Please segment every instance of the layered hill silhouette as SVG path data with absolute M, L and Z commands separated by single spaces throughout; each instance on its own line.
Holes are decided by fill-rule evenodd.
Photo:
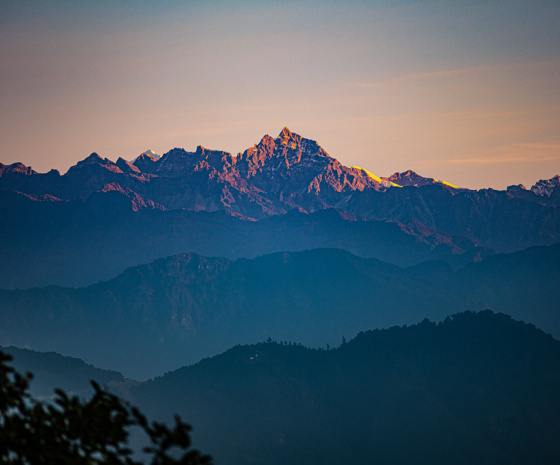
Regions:
M 512 185 L 507 191 L 485 190 L 473 191 L 407 171 L 384 178 L 358 167 L 345 167 L 316 143 L 284 128 L 276 139 L 266 136 L 256 145 L 235 156 L 225 152 L 198 147 L 193 153 L 177 147 L 157 159 L 149 150 L 131 163 L 120 157 L 115 163 L 94 153 L 62 174 L 54 170 L 42 175 L 21 164 L 0 165 L 0 213 L 5 220 L 0 224 L 0 288 L 12 288 L 50 285 L 81 286 L 112 277 L 128 267 L 173 254 L 191 252 L 212 256 L 252 258 L 267 253 L 323 247 L 341 248 L 366 258 L 375 258 L 408 267 L 426 260 L 444 260 L 456 268 L 489 255 L 495 251 L 508 252 L 560 242 L 560 229 L 558 177 L 541 181 L 530 190 Z M 338 214 L 321 214 L 330 210 Z
M 79 360 L 50 353 L 1 348 L 14 356 L 14 365 L 19 371 L 30 370 L 37 375 L 30 385 L 36 395 L 50 396 L 54 387 L 88 396 L 82 389 L 86 376 L 123 393 L 152 418 L 166 421 L 177 413 L 194 427 L 193 436 L 195 443 L 214 456 L 216 462 L 228 465 L 246 464 L 371 463 L 399 464 L 420 463 L 497 464 L 556 464 L 560 455 L 558 417 L 560 413 L 560 342 L 536 328 L 505 315 L 485 311 L 454 314 L 437 324 L 425 320 L 415 325 L 361 332 L 354 338 L 329 349 L 309 349 L 296 342 L 272 341 L 234 347 L 217 356 L 142 383 L 127 382 L 120 374 L 95 368 Z
M 212 453 L 217 463 L 228 465 L 255 464 L 300 464 L 381 463 L 394 465 L 415 463 L 456 464 L 555 464 L 560 457 L 558 416 L 560 412 L 560 342 L 532 326 L 521 323 L 501 314 L 468 312 L 454 315 L 437 325 L 426 320 L 413 326 L 364 332 L 335 350 L 311 350 L 300 345 L 272 342 L 236 347 L 218 356 L 168 374 L 133 389 L 135 400 L 152 415 L 163 417 L 177 411 L 195 425 L 193 437 L 197 444 Z
M 37 398 L 48 398 L 53 396 L 54 389 L 62 389 L 69 394 L 86 397 L 94 393 L 90 381 L 94 380 L 101 386 L 121 386 L 130 384 L 130 380 L 126 380 L 123 375 L 117 372 L 94 367 L 77 358 L 64 356 L 54 352 L 41 352 L 13 347 L 0 347 L 0 351 L 12 356 L 14 361 L 10 364 L 20 373 L 31 373 L 33 377 L 30 387 L 30 393 Z
M 557 302 L 560 297 L 560 245 L 530 249 L 517 253 L 495 255 L 454 272 L 448 265 L 442 262 L 429 262 L 405 269 L 372 259 L 364 259 L 341 250 L 323 249 L 293 253 L 279 253 L 252 259 L 207 258 L 196 254 L 182 254 L 129 269 L 114 279 L 79 289 L 52 287 L 0 292 L 0 344 L 71 354 L 95 364 L 117 370 L 132 378 L 142 379 L 221 352 L 236 344 L 257 342 L 271 337 L 276 340 L 294 340 L 313 347 L 335 346 L 341 339 L 366 329 L 413 323 L 425 317 L 438 320 L 456 311 L 494 309 L 531 323 L 558 337 L 560 333 Z
M 493 253 L 490 249 L 476 246 L 472 241 L 430 229 L 421 225 L 381 221 L 357 221 L 333 209 L 321 210 L 311 214 L 292 211 L 284 215 L 272 216 L 256 222 L 239 219 L 224 212 L 196 212 L 181 210 L 166 211 L 146 209 L 136 212 L 130 209 L 130 204 L 118 194 L 94 194 L 88 201 L 40 202 L 23 195 L 0 192 L 0 213 L 4 221 L 0 225 L 0 288 L 24 288 L 49 285 L 82 286 L 114 277 L 127 267 L 152 261 L 158 258 L 188 251 L 210 256 L 220 256 L 232 259 L 243 257 L 252 258 L 265 254 L 284 251 L 298 251 L 316 248 L 341 248 L 363 257 L 375 258 L 403 266 L 413 265 L 428 260 L 444 260 L 456 268 L 475 260 L 479 260 Z

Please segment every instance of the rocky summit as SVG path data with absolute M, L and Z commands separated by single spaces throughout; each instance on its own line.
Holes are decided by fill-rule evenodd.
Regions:
M 284 127 L 276 139 L 266 134 L 259 143 L 235 156 L 223 151 L 213 150 L 200 146 L 193 152 L 177 147 L 160 157 L 150 151 L 144 152 L 130 163 L 121 158 L 115 163 L 94 153 L 70 168 L 62 177 L 58 172 L 39 174 L 20 163 L 0 167 L 0 189 L 35 195 L 47 195 L 66 200 L 80 199 L 85 200 L 95 193 L 110 190 L 133 192 L 135 198 L 145 199 L 135 205 L 152 205 L 169 209 L 184 209 L 196 211 L 209 211 L 224 210 L 243 217 L 258 219 L 271 215 L 282 214 L 293 209 L 309 213 L 326 208 L 347 209 L 347 198 L 354 193 L 372 190 L 381 192 L 397 184 L 380 178 L 361 168 L 345 166 L 331 156 L 315 141 L 303 137 Z M 414 174 L 418 186 L 428 184 L 433 180 L 422 182 L 423 177 Z
M 193 153 L 181 148 L 175 148 L 160 156 L 149 149 L 130 162 L 120 157 L 116 163 L 95 153 L 74 165 L 63 176 L 55 169 L 43 175 L 20 163 L 6 165 L 0 164 L 0 191 L 8 191 L 63 200 L 86 200 L 100 192 L 117 191 L 131 199 L 132 208 L 183 209 L 193 211 L 214 211 L 223 210 L 238 217 L 257 220 L 272 215 L 284 214 L 291 210 L 310 213 L 327 208 L 334 208 L 355 218 L 401 221 L 392 207 L 390 216 L 378 208 L 371 199 L 398 197 L 411 198 L 408 193 L 392 193 L 385 197 L 378 197 L 377 193 L 388 193 L 396 188 L 423 188 L 433 186 L 439 188 L 443 197 L 457 196 L 470 198 L 474 203 L 491 194 L 492 190 L 473 191 L 461 188 L 445 181 L 422 176 L 410 170 L 384 177 L 380 177 L 361 167 L 347 167 L 331 156 L 315 141 L 292 132 L 286 126 L 275 139 L 266 134 L 258 143 L 235 156 L 227 152 L 198 146 Z M 559 177 L 555 176 L 549 180 L 540 181 L 528 191 L 524 189 L 508 189 L 509 196 L 542 205 L 557 204 L 560 198 Z M 432 221 L 427 227 L 440 229 L 437 223 Z M 424 209 L 427 202 L 422 198 L 420 209 Z

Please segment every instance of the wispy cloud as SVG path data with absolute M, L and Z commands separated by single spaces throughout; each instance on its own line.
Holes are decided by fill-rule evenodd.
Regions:
M 525 143 L 523 144 L 513 144 L 509 146 L 499 147 L 493 150 L 488 151 L 486 155 L 460 158 L 424 160 L 421 164 L 425 166 L 442 165 L 468 165 L 472 166 L 479 165 L 483 166 L 492 165 L 520 164 L 531 163 L 540 163 L 560 160 L 560 144 L 551 144 Z
M 527 62 L 518 62 L 487 64 L 479 66 L 442 70 L 432 70 L 396 75 L 388 79 L 381 80 L 363 81 L 353 82 L 351 86 L 359 88 L 374 88 L 402 83 L 407 83 L 421 81 L 434 81 L 481 75 L 492 73 L 507 73 L 516 71 L 521 72 L 539 71 L 560 69 L 560 60 L 545 60 L 547 61 Z
M 492 64 L 481 66 L 448 70 L 415 73 L 398 76 L 394 80 L 409 81 L 435 79 L 442 79 L 460 76 L 464 76 L 489 72 L 521 70 L 542 70 L 546 68 L 551 68 L 560 67 L 560 60 L 546 60 L 548 61 L 528 62 L 516 62 Z

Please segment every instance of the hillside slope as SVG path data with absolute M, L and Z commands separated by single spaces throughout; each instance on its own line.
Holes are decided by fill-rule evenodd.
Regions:
M 339 463 L 429 464 L 555 464 L 560 459 L 559 426 L 557 420 L 560 410 L 560 342 L 533 327 L 499 314 L 468 312 L 454 315 L 438 325 L 425 321 L 418 325 L 365 332 L 334 350 L 316 350 L 273 342 L 236 347 L 223 354 L 148 382 L 133 390 L 134 398 L 151 414 L 162 417 L 177 412 L 194 424 L 194 440 L 214 455 L 216 462 L 225 465 Z

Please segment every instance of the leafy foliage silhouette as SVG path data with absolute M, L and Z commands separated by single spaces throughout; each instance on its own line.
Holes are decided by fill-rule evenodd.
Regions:
M 61 390 L 56 390 L 53 402 L 43 402 L 31 397 L 28 391 L 32 374 L 22 375 L 8 365 L 12 357 L 0 351 L 0 463 L 13 464 L 70 464 L 83 465 L 110 464 L 140 465 L 145 462 L 135 460 L 133 451 L 129 446 L 130 429 L 136 427 L 146 434 L 151 444 L 142 450 L 149 458 L 150 465 L 207 465 L 212 463 L 211 457 L 191 448 L 190 427 L 176 415 L 174 425 L 169 427 L 162 423 L 149 421 L 140 410 L 101 388 L 97 383 L 93 382 L 94 394 L 89 400 L 83 400 L 76 396 L 71 396 Z

